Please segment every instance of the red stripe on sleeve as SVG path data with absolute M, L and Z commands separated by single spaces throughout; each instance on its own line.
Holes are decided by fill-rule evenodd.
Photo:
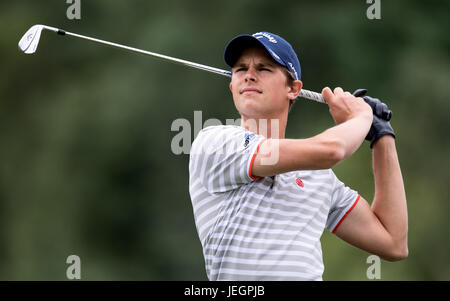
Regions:
M 248 173 L 249 177 L 253 180 L 257 180 L 258 179 L 262 177 L 256 177 L 252 176 L 251 172 L 254 161 L 262 143 L 267 139 L 263 139 L 258 145 L 252 157 L 248 171 Z
M 351 212 L 358 202 L 360 198 L 360 195 L 358 195 L 354 203 L 350 208 L 344 215 L 338 223 L 334 228 L 332 231 L 333 235 L 334 234 L 342 222 L 350 212 Z

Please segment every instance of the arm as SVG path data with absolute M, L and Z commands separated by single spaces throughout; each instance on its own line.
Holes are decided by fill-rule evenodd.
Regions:
M 255 176 L 270 176 L 294 170 L 315 169 L 325 169 L 330 168 L 350 156 L 359 148 L 367 134 L 371 125 L 373 116 L 370 106 L 365 103 L 363 99 L 355 97 L 348 92 L 344 92 L 341 88 L 335 88 L 334 93 L 328 88 L 324 88 L 322 93 L 330 108 L 330 112 L 337 125 L 329 129 L 318 135 L 308 139 L 268 139 L 262 143 L 254 161 L 251 172 Z M 264 163 L 264 159 L 277 153 L 277 160 L 269 164 Z
M 386 135 L 376 141 L 373 146 L 373 169 L 375 181 L 375 196 L 371 207 L 362 198 L 341 224 L 335 233 L 339 237 L 349 243 L 357 247 L 377 255 L 387 260 L 400 260 L 406 258 L 408 254 L 407 238 L 408 228 L 407 208 L 406 199 L 402 176 L 395 145 L 395 141 L 392 136 Z

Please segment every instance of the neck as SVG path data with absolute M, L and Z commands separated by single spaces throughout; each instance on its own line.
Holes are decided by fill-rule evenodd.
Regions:
M 257 134 L 265 136 L 266 138 L 283 139 L 285 138 L 285 133 L 287 122 L 287 114 L 285 117 L 284 115 L 277 118 L 249 118 L 246 116 L 241 116 L 241 126 L 250 131 Z

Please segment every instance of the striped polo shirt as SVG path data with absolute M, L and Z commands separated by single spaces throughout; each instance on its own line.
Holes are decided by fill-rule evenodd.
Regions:
M 200 131 L 193 143 L 190 153 L 189 172 L 189 188 L 197 231 L 202 245 L 208 280 L 322 280 L 322 275 L 324 270 L 320 238 L 325 228 L 333 233 L 345 217 L 353 208 L 359 199 L 358 193 L 343 184 L 335 175 L 331 169 L 319 170 L 301 170 L 289 172 L 270 177 L 253 177 L 250 172 L 253 161 L 261 143 L 265 140 L 264 136 L 252 133 L 239 126 L 224 125 L 208 127 Z

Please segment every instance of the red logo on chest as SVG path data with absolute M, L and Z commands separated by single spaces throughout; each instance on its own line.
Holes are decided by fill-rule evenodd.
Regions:
M 303 187 L 304 187 L 304 184 L 302 180 L 298 177 L 297 176 L 296 182 L 298 186 Z

